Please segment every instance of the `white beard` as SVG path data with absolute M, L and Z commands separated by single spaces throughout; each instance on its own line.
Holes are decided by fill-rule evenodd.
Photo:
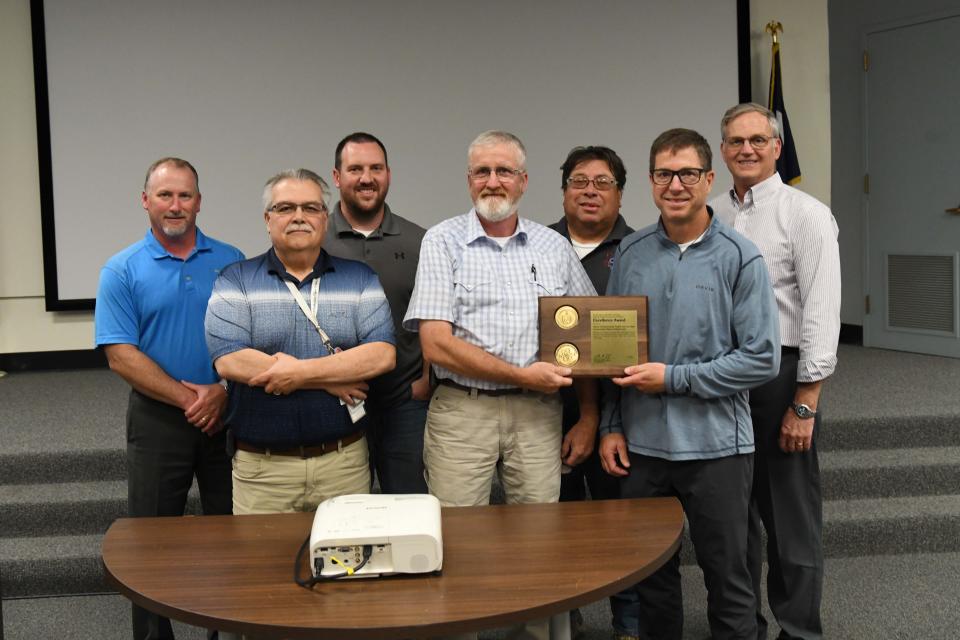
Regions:
M 517 202 L 505 197 L 481 197 L 475 204 L 475 208 L 478 214 L 489 222 L 499 222 L 508 218 L 517 211 Z

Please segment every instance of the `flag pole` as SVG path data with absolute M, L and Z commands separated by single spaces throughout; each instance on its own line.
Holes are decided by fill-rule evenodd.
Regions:
M 778 21 L 772 20 L 765 25 L 765 31 L 772 37 L 770 86 L 768 89 L 768 102 L 767 107 L 772 110 L 774 109 L 773 100 L 773 96 L 775 87 L 774 80 L 774 67 L 778 64 L 779 42 L 779 34 L 783 32 L 783 25 Z

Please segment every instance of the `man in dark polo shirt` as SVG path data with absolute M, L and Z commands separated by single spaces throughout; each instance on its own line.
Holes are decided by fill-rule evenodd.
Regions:
M 561 168 L 564 218 L 549 226 L 569 240 L 598 293 L 602 295 L 606 289 L 614 254 L 621 240 L 632 231 L 620 213 L 621 198 L 626 179 L 626 171 L 622 161 L 613 149 L 601 146 L 580 146 L 571 150 Z M 619 481 L 603 471 L 595 446 L 593 452 L 585 461 L 571 469 L 564 468 L 561 481 L 560 501 L 582 500 L 586 497 L 585 484 L 589 487 L 591 497 L 595 499 L 615 498 L 619 496 Z M 580 416 L 576 394 L 570 389 L 561 389 L 564 402 L 563 427 L 565 448 L 569 439 L 576 438 Z
M 603 296 L 610 275 L 614 254 L 622 239 L 633 231 L 620 213 L 621 199 L 626 180 L 626 168 L 615 150 L 602 146 L 578 146 L 571 150 L 561 168 L 564 218 L 549 226 L 569 240 L 598 293 Z M 576 467 L 562 467 L 560 501 L 585 500 L 587 486 L 592 499 L 610 499 L 620 497 L 619 480 L 603 471 L 596 441 L 590 456 Z M 591 434 L 595 431 L 579 426 L 581 417 L 576 392 L 571 388 L 560 389 L 563 402 L 563 457 L 581 430 Z M 611 596 L 615 630 L 620 632 L 631 630 L 635 626 L 630 619 L 634 616 L 635 598 L 631 591 Z M 574 636 L 584 622 L 578 609 L 571 612 L 571 626 Z
M 324 247 L 331 255 L 362 261 L 377 272 L 391 308 L 396 338 L 396 369 L 370 381 L 368 401 L 367 440 L 370 451 L 371 471 L 376 473 L 383 493 L 427 493 L 423 470 L 423 433 L 431 391 L 428 365 L 423 361 L 418 335 L 401 327 L 414 286 L 421 241 L 425 232 L 423 228 L 393 213 L 385 202 L 390 184 L 390 172 L 385 147 L 379 139 L 369 133 L 357 132 L 345 137 L 336 147 L 333 180 L 340 193 L 340 201 L 333 208 Z
M 280 172 L 266 183 L 263 196 L 264 216 L 272 246 L 266 253 L 225 268 L 215 283 L 206 314 L 206 339 L 212 360 L 219 374 L 230 382 L 226 422 L 236 446 L 233 462 L 233 511 L 237 514 L 314 510 L 322 500 L 339 495 L 369 492 L 370 477 L 363 419 L 354 400 L 365 397 L 366 381 L 393 369 L 395 362 L 393 328 L 388 303 L 375 273 L 363 263 L 331 256 L 321 249 L 328 221 L 326 183 L 313 171 L 301 169 Z

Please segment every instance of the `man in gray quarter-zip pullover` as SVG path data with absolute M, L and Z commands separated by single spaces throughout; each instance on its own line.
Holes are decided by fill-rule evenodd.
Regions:
M 706 202 L 714 177 L 709 144 L 696 131 L 673 128 L 655 139 L 650 153 L 650 179 L 655 203 L 661 213 L 658 223 L 625 237 L 619 247 L 606 294 L 648 296 L 650 362 L 632 366 L 606 386 L 601 422 L 601 458 L 606 471 L 621 478 L 621 497 L 677 496 L 683 506 L 708 591 L 708 616 L 713 639 L 752 638 L 756 635 L 755 600 L 746 561 L 747 515 L 752 475 L 754 445 L 747 390 L 773 378 L 779 366 L 780 352 L 776 305 L 760 251 L 748 240 L 714 218 Z M 683 618 L 678 552 L 662 567 L 635 587 L 640 609 L 636 628 L 638 637 L 681 639 Z

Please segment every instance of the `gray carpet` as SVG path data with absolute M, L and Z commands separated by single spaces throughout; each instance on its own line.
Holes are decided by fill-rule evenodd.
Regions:
M 823 610 L 828 638 L 960 638 L 960 364 L 959 360 L 841 345 L 837 372 L 825 387 L 821 404 L 826 419 L 819 438 L 825 499 L 825 552 L 828 558 Z M 13 373 L 0 378 L 0 586 L 3 592 L 4 640 L 44 638 L 129 638 L 129 605 L 122 597 L 105 592 L 98 555 L 101 533 L 125 510 L 124 418 L 128 388 L 107 370 Z M 702 640 L 708 637 L 703 584 L 687 544 L 683 552 L 687 639 Z M 609 610 L 606 601 L 584 608 L 587 640 L 609 637 Z M 202 631 L 180 626 L 179 638 L 202 638 Z M 484 638 L 501 638 L 502 632 L 483 633 Z
M 918 416 L 960 416 L 960 359 L 947 358 L 868 348 L 850 345 L 840 345 L 837 370 L 824 386 L 822 402 L 830 421 L 859 421 L 877 418 L 912 418 Z

